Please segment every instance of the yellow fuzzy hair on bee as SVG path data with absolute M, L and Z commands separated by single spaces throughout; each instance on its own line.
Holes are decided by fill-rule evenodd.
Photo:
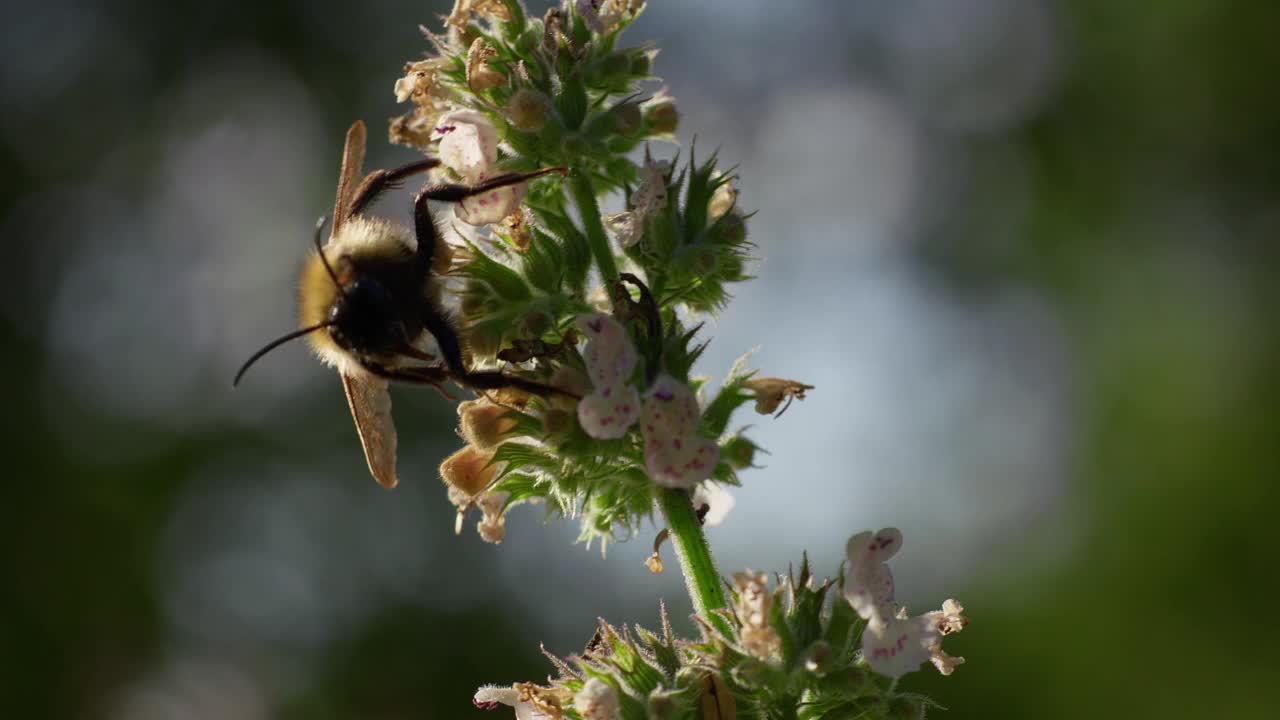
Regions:
M 355 216 L 343 223 L 324 248 L 325 258 L 331 267 L 338 267 L 339 258 L 345 257 L 357 262 L 364 258 L 412 253 L 416 247 L 416 241 L 408 229 L 398 224 L 375 218 Z M 307 255 L 299 274 L 298 287 L 298 321 L 301 328 L 314 326 L 327 321 L 339 292 L 318 252 Z M 313 351 L 323 362 L 347 375 L 360 376 L 367 374 L 357 361 L 337 346 L 328 332 L 311 332 L 305 337 Z

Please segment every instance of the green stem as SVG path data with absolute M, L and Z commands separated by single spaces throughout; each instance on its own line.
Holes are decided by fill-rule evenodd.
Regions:
M 610 288 L 616 283 L 619 274 L 609 241 L 603 226 L 594 188 L 589 173 L 578 168 L 569 173 L 569 190 L 580 214 L 591 251 L 598 266 L 606 288 Z
M 667 524 L 695 611 L 700 616 L 726 635 L 731 635 L 729 624 L 722 616 L 712 612 L 727 607 L 725 595 L 700 523 L 692 504 L 689 492 L 685 490 L 664 488 L 659 490 L 659 502 Z

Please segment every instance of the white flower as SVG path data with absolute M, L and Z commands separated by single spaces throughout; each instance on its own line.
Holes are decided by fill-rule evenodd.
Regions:
M 483 709 L 493 709 L 499 704 L 504 704 L 514 708 L 517 720 L 554 720 L 558 716 L 544 711 L 538 707 L 537 698 L 517 687 L 484 686 L 478 689 L 473 698 L 473 704 L 477 707 Z
M 485 174 L 490 173 L 497 158 L 498 135 L 494 126 L 482 113 L 472 110 L 456 110 L 440 117 L 431 137 L 439 142 L 438 154 L 441 162 L 469 182 L 479 182 Z
M 441 162 L 469 183 L 474 185 L 495 174 L 498 155 L 498 136 L 496 128 L 482 113 L 472 110 L 458 110 L 440 116 L 431 138 L 438 141 L 438 154 Z M 464 198 L 455 208 L 458 219 L 473 226 L 480 226 L 498 222 L 518 209 L 527 189 L 527 183 L 520 182 Z
M 641 414 L 645 443 L 644 457 L 650 478 L 661 486 L 687 489 L 710 477 L 719 459 L 719 449 L 715 442 L 701 437 L 698 433 L 700 413 L 696 398 L 688 386 L 665 374 L 659 376 L 647 394 Z
M 878 617 L 872 620 L 864 630 L 862 638 L 863 657 L 874 671 L 892 678 L 897 678 L 914 671 L 925 661 L 931 662 L 942 675 L 950 675 L 957 666 L 965 662 L 964 658 L 951 656 L 941 649 L 942 636 L 962 629 L 968 620 L 959 615 L 963 608 L 955 601 L 950 599 L 944 603 L 943 610 L 930 612 L 920 616 L 908 617 L 904 609 L 889 619 Z
M 455 213 L 459 220 L 474 226 L 481 226 L 501 221 L 519 208 L 527 189 L 527 183 L 520 182 L 515 184 L 493 189 L 485 193 L 464 198 L 455 208 Z M 484 181 L 486 173 L 481 173 L 474 182 Z
M 948 675 L 965 659 L 947 655 L 941 648 L 942 637 L 965 628 L 967 620 L 962 614 L 963 608 L 956 600 L 948 599 L 940 610 L 909 618 L 906 610 L 895 605 L 893 577 L 886 563 L 902 547 L 902 533 L 895 528 L 885 528 L 875 533 L 865 532 L 852 536 L 847 545 L 849 571 L 845 579 L 844 595 L 859 616 L 868 621 L 862 636 L 863 658 L 875 672 L 894 678 L 916 670 L 925 661 L 931 661 L 943 675 Z
M 855 535 L 848 541 L 846 550 L 850 567 L 845 580 L 844 595 L 861 618 L 870 621 L 878 616 L 887 617 L 893 615 L 894 587 L 892 574 L 886 563 L 902 546 L 902 534 L 897 528 L 885 528 L 876 533 L 865 532 Z
M 609 315 L 602 313 L 581 314 L 576 321 L 576 327 L 588 339 L 583 355 L 588 375 L 594 385 L 594 391 L 582 399 L 577 406 L 579 422 L 589 436 L 599 439 L 614 439 L 622 437 L 639 416 L 641 404 L 639 394 L 636 389 L 626 384 L 635 368 L 638 357 L 634 347 L 625 329 Z
M 880 618 L 868 624 L 862 635 L 863 658 L 874 671 L 895 679 L 918 669 L 920 665 L 931 658 L 930 649 L 940 637 L 924 617 L 911 618 L 900 616 L 885 620 Z
M 583 687 L 574 697 L 573 701 L 574 707 L 585 720 L 611 720 L 617 716 L 619 707 L 618 697 L 614 689 L 610 686 L 597 678 L 589 678 Z
M 499 544 L 505 538 L 505 521 L 503 510 L 510 493 L 491 491 L 479 498 L 475 503 L 482 513 L 482 518 L 477 524 L 477 532 L 486 543 Z
M 702 520 L 703 527 L 715 527 L 720 525 L 736 504 L 734 496 L 721 484 L 712 482 L 704 482 L 698 486 L 693 494 L 692 501 L 695 509 L 708 508 Z

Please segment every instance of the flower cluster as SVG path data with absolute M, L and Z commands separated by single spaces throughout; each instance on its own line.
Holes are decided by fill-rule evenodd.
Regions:
M 800 717 L 920 718 L 932 704 L 926 698 L 897 690 L 897 679 L 929 660 L 945 675 L 964 660 L 947 656 L 939 647 L 942 637 L 966 626 L 959 604 L 949 599 L 940 610 L 910 619 L 893 602 L 892 578 L 885 561 L 901 547 L 902 533 L 888 529 L 857 534 L 848 542 L 849 560 L 839 581 L 814 579 L 807 560 L 801 562 L 798 575 L 781 576 L 771 589 L 768 575 L 749 571 L 734 574 L 731 584 L 731 608 L 718 614 L 724 626 L 698 617 L 702 637 L 687 641 L 674 637 L 663 608 L 660 633 L 638 628 L 616 628 L 603 622 L 583 654 L 553 661 L 561 674 L 546 687 L 520 682 L 510 688 L 485 687 L 476 692 L 475 701 L 481 706 L 494 701 L 515 707 L 517 718 L 566 718 L 588 720 L 620 718 L 793 717 L 801 707 Z
M 679 112 L 666 91 L 646 92 L 655 50 L 618 47 L 618 35 L 645 9 L 642 1 L 565 2 L 535 19 L 515 0 L 457 1 L 441 32 L 424 31 L 435 52 L 408 63 L 392 91 L 410 110 L 390 122 L 389 138 L 439 158 L 436 180 L 474 186 L 508 172 L 562 171 L 466 197 L 452 206 L 454 246 L 443 252 L 471 366 L 495 364 L 560 392 L 494 391 L 459 408 L 459 432 L 467 445 L 441 464 L 441 474 L 460 517 L 474 506 L 483 514 L 477 529 L 488 542 L 503 539 L 506 509 L 527 501 L 545 501 L 551 513 L 581 518 L 583 541 L 625 538 L 653 514 L 655 492 L 662 488 L 695 490 L 710 481 L 736 485 L 737 471 L 750 466 L 757 446 L 728 425 L 733 411 L 754 399 L 758 407 L 776 392 L 737 368 L 706 403 L 689 371 L 703 347 L 690 314 L 723 307 L 730 284 L 745 280 L 749 246 L 732 176 L 716 168 L 715 158 L 702 163 L 654 160 L 645 142 L 673 139 Z M 623 204 L 618 213 L 602 214 L 599 199 L 612 196 Z
M 585 543 L 628 538 L 660 509 L 668 527 L 659 532 L 647 567 L 661 573 L 660 544 L 671 536 L 690 590 L 702 637 L 679 641 L 665 619 L 659 633 L 602 624 L 582 655 L 554 661 L 561 676 L 550 683 L 483 687 L 473 697 L 477 707 L 511 706 L 519 718 L 589 719 L 719 717 L 920 717 L 929 702 L 896 690 L 896 679 L 930 661 L 946 675 L 964 660 L 941 651 L 942 638 L 965 625 L 958 602 L 914 618 L 896 603 L 888 560 L 901 547 L 901 534 L 892 528 L 851 538 L 847 568 L 838 581 L 816 582 L 806 559 L 795 577 L 744 571 L 723 582 L 706 548 L 703 528 L 723 521 L 741 470 L 753 467 L 759 448 L 732 419 L 746 405 L 775 418 L 814 387 L 796 380 L 758 376 L 739 360 L 715 390 L 690 372 L 705 348 L 698 316 L 724 309 L 734 284 L 750 279 L 751 244 L 734 174 L 690 149 L 670 159 L 655 159 L 648 143 L 673 140 L 680 113 L 666 90 L 651 90 L 654 49 L 619 47 L 619 36 L 646 8 L 642 0 L 567 0 L 532 18 L 520 0 L 457 0 L 439 32 L 423 30 L 434 52 L 407 64 L 392 90 L 408 111 L 390 121 L 389 139 L 440 158 L 433 181 L 488 188 L 518 172 L 522 181 L 469 195 L 451 207 L 452 246 L 438 255 L 450 311 L 457 317 L 467 367 L 519 379 L 458 406 L 458 432 L 465 444 L 439 466 L 460 530 L 469 511 L 478 510 L 477 532 L 488 543 L 504 540 L 507 510 L 524 502 L 544 503 L 550 516 L 576 517 Z

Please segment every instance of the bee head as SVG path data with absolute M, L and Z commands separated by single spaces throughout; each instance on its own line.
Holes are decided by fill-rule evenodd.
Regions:
M 405 341 L 405 331 L 398 318 L 392 295 L 384 285 L 371 277 L 365 276 L 357 278 L 345 286 L 336 298 L 330 310 L 328 332 L 336 344 L 349 351 L 362 354 L 374 354 L 389 351 L 402 345 Z

